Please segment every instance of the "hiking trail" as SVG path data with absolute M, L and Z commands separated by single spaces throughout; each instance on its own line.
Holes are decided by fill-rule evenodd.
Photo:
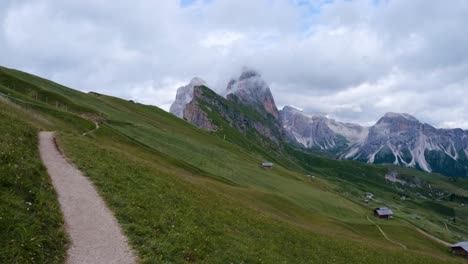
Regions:
M 113 263 L 117 264 L 131 264 L 136 263 L 136 258 L 127 241 L 116 219 L 101 197 L 99 195 L 90 180 L 86 177 L 73 165 L 67 161 L 56 145 L 54 132 L 39 132 L 39 146 L 41 158 L 51 178 L 54 187 L 58 195 L 59 204 L 64 218 L 66 231 L 70 237 L 71 243 L 67 253 L 66 264 L 100 264 L 104 263 L 109 264 Z

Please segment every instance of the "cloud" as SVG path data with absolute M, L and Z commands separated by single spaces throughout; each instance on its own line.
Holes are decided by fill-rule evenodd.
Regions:
M 444 1 L 406 0 L 379 1 L 371 0 L 342 1 L 316 0 L 261 0 L 257 1 L 199 0 L 182 1 L 166 0 L 155 1 L 147 0 L 130 1 L 92 0 L 75 1 L 69 0 L 5 0 L 0 2 L 0 61 L 3 65 L 31 72 L 83 91 L 98 91 L 162 107 L 168 109 L 178 87 L 196 76 L 203 78 L 217 91 L 222 91 L 231 77 L 238 75 L 241 68 L 246 65 L 258 69 L 270 85 L 278 105 L 294 105 L 312 113 L 321 113 L 343 121 L 371 124 L 388 111 L 407 112 L 435 126 L 468 128 L 468 106 L 465 101 L 468 96 L 468 49 L 468 37 L 463 30 L 468 23 L 468 3 L 463 0 Z
M 226 48 L 230 47 L 235 42 L 245 37 L 244 35 L 240 33 L 230 32 L 212 32 L 199 42 L 199 43 L 202 47 L 209 48 L 218 48 L 216 47 Z

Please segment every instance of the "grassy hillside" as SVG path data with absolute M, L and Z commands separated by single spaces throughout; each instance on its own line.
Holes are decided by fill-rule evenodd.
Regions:
M 445 193 L 466 196 L 466 182 L 461 180 L 455 184 L 442 177 L 409 170 L 402 170 L 401 174 L 417 177 L 431 183 L 431 190 L 424 187 L 413 190 L 387 182 L 384 175 L 392 168 L 367 165 L 355 162 L 329 160 L 291 149 L 283 156 L 274 156 L 279 164 L 271 170 L 260 169 L 258 163 L 271 157 L 268 150 L 258 146 L 248 146 L 227 140 L 222 136 L 203 131 L 157 108 L 99 94 L 85 94 L 28 74 L 3 68 L 0 71 L 0 91 L 3 95 L 0 105 L 5 108 L 10 116 L 30 127 L 29 133 L 35 133 L 37 129 L 57 130 L 60 145 L 68 156 L 95 184 L 113 211 L 140 257 L 142 263 L 349 263 L 455 263 L 464 261 L 450 255 L 445 248 L 415 230 L 416 226 L 451 242 L 467 237 L 467 208 L 445 198 L 430 198 L 428 194 L 439 188 Z M 390 205 L 398 217 L 390 222 L 371 218 L 372 224 L 366 217 L 372 214 L 372 206 Z M 402 191 L 421 194 L 427 198 L 414 197 L 406 202 L 399 199 Z M 377 196 L 369 205 L 362 204 L 363 194 L 370 190 Z M 93 130 L 95 117 L 105 118 L 99 129 L 83 136 L 84 132 Z M 233 130 L 230 135 L 250 144 L 256 143 Z M 36 140 L 27 142 L 28 147 L 37 149 Z M 381 228 L 392 241 L 386 240 L 375 224 Z M 58 245 L 64 245 L 63 240 L 54 238 Z M 459 221 L 448 223 L 448 219 L 454 217 Z M 54 226 L 51 231 L 60 232 L 60 227 Z M 60 103 L 51 103 L 50 98 L 55 98 Z M 449 225 L 447 232 L 444 222 Z M 12 130 L 15 135 L 21 132 Z
M 0 98 L 0 202 L 0 263 L 63 263 L 67 242 L 63 228 L 63 223 L 55 193 L 50 183 L 49 178 L 40 160 L 38 151 L 37 128 L 24 121 L 34 121 L 28 115 L 24 116 L 21 110 Z

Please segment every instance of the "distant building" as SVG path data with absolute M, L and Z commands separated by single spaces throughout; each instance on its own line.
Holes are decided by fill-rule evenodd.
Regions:
M 263 168 L 271 168 L 273 167 L 273 163 L 269 162 L 263 162 L 259 165 Z
M 459 242 L 451 246 L 451 252 L 457 255 L 463 256 L 468 258 L 468 242 Z
M 374 215 L 377 217 L 384 219 L 389 219 L 393 218 L 393 214 L 392 210 L 386 207 L 380 207 L 382 208 L 378 208 L 374 209 Z

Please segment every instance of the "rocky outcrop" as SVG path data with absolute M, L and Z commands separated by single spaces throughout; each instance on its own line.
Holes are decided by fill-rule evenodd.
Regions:
M 281 122 L 283 128 L 290 139 L 302 145 L 303 147 L 333 152 L 339 152 L 364 141 L 367 136 L 368 128 L 353 124 L 343 123 L 318 115 L 308 115 L 297 109 L 286 105 L 280 112 Z
M 271 92 L 266 82 L 264 81 L 259 73 L 249 68 L 244 68 L 240 76 L 236 79 L 232 79 L 228 84 L 226 89 L 227 93 L 227 99 L 234 102 L 247 105 L 253 107 L 265 117 L 269 114 L 275 119 L 279 119 L 279 112 L 277 108 Z
M 192 79 L 188 85 L 178 88 L 175 101 L 174 102 L 171 106 L 170 108 L 170 112 L 180 118 L 184 118 L 184 112 L 186 105 L 190 103 L 192 101 L 193 95 L 194 87 L 198 86 L 207 85 L 206 82 L 201 79 L 197 77 L 196 77 Z
M 210 111 L 212 109 L 206 108 L 208 109 L 203 109 L 200 104 L 204 99 L 203 91 L 205 88 L 205 86 L 194 86 L 193 89 L 193 97 L 191 101 L 184 107 L 183 114 L 183 119 L 195 125 L 200 128 L 210 131 L 216 131 L 217 127 L 213 122 L 213 121 L 208 118 L 208 114 L 206 110 Z
M 464 131 L 460 129 L 437 129 L 430 125 L 422 123 L 414 117 L 407 114 L 388 113 L 373 126 L 369 130 L 368 138 L 358 146 L 347 154 L 347 158 L 364 161 L 370 163 L 391 163 L 408 167 L 418 168 L 428 172 L 439 172 L 447 175 L 460 176 L 468 176 L 468 131 Z
M 258 73 L 252 70 L 244 69 L 238 79 L 228 82 L 226 99 L 214 92 L 207 87 L 205 82 L 198 78 L 194 78 L 189 84 L 178 89 L 176 99 L 171 107 L 170 112 L 201 128 L 211 131 L 216 131 L 223 128 L 226 123 L 231 127 L 246 135 L 253 131 L 259 141 L 265 144 L 272 143 L 279 146 L 282 139 L 282 131 L 279 119 L 279 113 L 274 102 L 273 97 L 268 86 Z
M 273 143 L 279 146 L 281 135 L 281 131 L 278 124 L 272 119 L 262 117 L 254 108 L 250 108 L 236 103 L 217 95 L 215 92 L 204 86 L 194 87 L 193 100 L 187 106 L 184 112 L 184 119 L 198 126 L 209 130 L 226 129 L 226 125 L 246 135 L 253 131 L 257 138 L 257 141 L 267 144 Z
M 385 114 L 375 125 L 368 128 L 353 124 L 342 123 L 317 115 L 308 115 L 292 107 L 285 107 L 281 112 L 281 122 L 288 138 L 306 148 L 317 149 L 336 154 L 338 158 L 356 160 L 368 163 L 385 163 L 420 169 L 429 172 L 436 172 L 452 176 L 468 176 L 468 132 L 460 129 L 437 129 L 427 124 L 422 123 L 414 117 L 408 114 L 390 113 Z

